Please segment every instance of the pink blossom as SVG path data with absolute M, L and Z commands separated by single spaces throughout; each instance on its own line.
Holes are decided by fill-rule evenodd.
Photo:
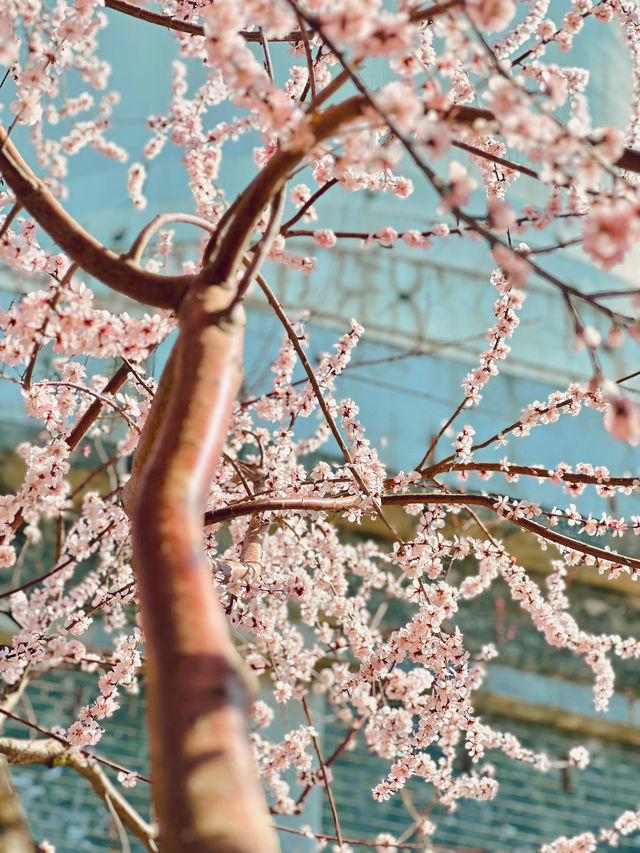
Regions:
M 322 229 L 314 232 L 314 240 L 319 247 L 324 248 L 332 248 L 337 242 L 335 234 L 331 229 Z
M 128 175 L 127 187 L 131 200 L 137 208 L 142 209 L 146 207 L 147 201 L 142 192 L 146 176 L 146 169 L 142 163 L 135 163 L 130 167 Z
M 515 224 L 516 220 L 516 214 L 508 202 L 494 197 L 490 197 L 487 202 L 491 225 L 498 231 L 505 232 Z
M 592 207 L 583 221 L 582 228 L 585 250 L 594 262 L 604 270 L 621 261 L 628 250 L 640 237 L 640 217 L 636 206 L 625 198 L 610 202 L 603 202 Z
M 0 547 L 0 568 L 5 568 L 13 565 L 16 560 L 16 553 L 15 549 L 12 545 L 2 544 Z
M 398 233 L 394 228 L 387 226 L 379 230 L 375 236 L 381 246 L 388 247 L 392 247 L 398 239 Z
M 617 440 L 629 443 L 633 446 L 640 444 L 640 406 L 625 396 L 612 401 L 604 417 L 604 425 L 608 432 Z
M 586 347 L 592 349 L 598 348 L 602 340 L 602 335 L 594 326 L 584 326 L 577 335 L 572 344 L 573 350 L 580 351 Z
M 477 26 L 489 32 L 497 32 L 506 28 L 514 16 L 516 11 L 516 6 L 514 0 L 471 0 L 466 7 L 468 14 Z
M 521 253 L 517 253 L 508 247 L 502 244 L 496 244 L 492 251 L 492 255 L 498 263 L 513 286 L 520 288 L 524 286 L 531 271 L 531 265 L 527 259 Z
M 408 131 L 412 129 L 415 121 L 422 112 L 421 102 L 412 88 L 404 83 L 397 81 L 388 84 L 376 92 L 375 103 L 383 116 L 388 116 L 401 131 Z
M 126 788 L 133 788 L 137 784 L 138 778 L 137 773 L 123 771 L 119 771 L 117 775 L 118 781 Z
M 449 166 L 450 183 L 448 191 L 442 198 L 437 209 L 439 213 L 444 213 L 452 209 L 464 206 L 467 202 L 471 194 L 477 188 L 477 181 L 470 176 L 464 166 L 457 161 L 452 161 Z
M 311 192 L 308 186 L 304 184 L 298 184 L 292 188 L 290 192 L 290 198 L 295 207 L 299 208 L 311 198 Z

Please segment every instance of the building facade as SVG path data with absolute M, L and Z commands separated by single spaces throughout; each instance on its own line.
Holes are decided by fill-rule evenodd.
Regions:
M 318 255 L 318 270 L 309 278 L 270 264 L 265 273 L 292 318 L 304 316 L 311 333 L 311 359 L 331 347 L 353 315 L 367 331 L 339 385 L 339 395 L 356 399 L 370 439 L 385 447 L 388 468 L 408 470 L 417 463 L 442 422 L 461 400 L 461 382 L 482 349 L 495 295 L 489 281 L 491 265 L 485 251 L 467 240 L 459 242 L 459 252 L 437 242 L 427 254 L 398 245 L 391 251 L 374 244 L 364 252 L 356 241 Z M 489 755 L 503 784 L 496 801 L 464 803 L 453 813 L 432 813 L 440 828 L 433 840 L 438 849 L 527 853 L 555 837 L 610 825 L 625 808 L 636 808 L 640 799 L 640 682 L 634 662 L 618 663 L 617 691 L 607 716 L 593 713 L 588 667 L 568 653 L 550 650 L 500 585 L 459 614 L 478 649 L 493 641 L 501 651 L 477 696 L 477 707 L 488 722 L 516 734 L 525 744 L 560 761 L 576 743 L 587 743 L 593 758 L 586 771 L 553 770 L 539 774 L 498 754 Z M 590 375 L 588 359 L 571 348 L 564 307 L 548 287 L 531 282 L 521 322 L 527 329 L 502 374 L 486 386 L 482 408 L 474 414 L 476 433 L 492 434 L 497 423 L 513 421 L 528 402 Z M 171 163 L 176 151 L 168 148 L 149 168 L 149 208 L 142 214 L 128 204 L 122 167 L 82 155 L 70 186 L 69 209 L 93 233 L 115 250 L 126 248 L 144 223 L 160 212 L 192 209 L 183 175 Z M 60 853 L 125 849 L 112 819 L 84 780 L 64 767 L 24 767 L 13 774 L 35 838 L 48 838 Z M 135 152 L 147 141 L 146 116 L 164 111 L 173 43 L 165 32 L 150 34 L 144 23 L 114 15 L 104 36 L 112 52 L 128 59 L 114 64 L 114 86 L 124 93 L 114 117 L 113 136 Z M 400 836 L 416 816 L 428 814 L 432 791 L 416 786 L 384 805 L 374 804 L 368 793 L 385 772 L 357 736 L 333 763 L 333 791 L 341 806 L 344 836 L 361 841 L 385 830 Z M 585 411 L 577 441 L 573 423 L 563 420 L 508 449 L 513 463 L 593 461 L 619 473 L 638 471 L 638 453 L 608 438 L 592 450 L 601 415 Z M 584 627 L 626 635 L 635 631 L 640 603 L 635 586 L 625 577 L 612 584 L 583 572 L 573 585 L 573 613 Z M 419 192 L 403 205 L 384 195 L 356 195 L 348 206 L 327 199 L 316 207 L 322 224 L 374 234 L 382 225 L 431 227 L 430 205 Z M 23 713 L 47 728 L 73 715 L 91 695 L 92 678 L 72 670 L 36 680 L 23 698 Z M 250 293 L 245 385 L 248 393 L 264 386 L 265 366 L 276 353 L 283 332 L 257 291 Z M 113 761 L 144 773 L 146 766 L 143 696 L 130 696 L 124 703 L 100 748 Z M 617 43 L 601 43 L 594 71 L 591 93 L 598 123 L 617 123 L 630 94 L 610 81 L 625 79 Z M 4 382 L 0 396 L 3 489 L 11 489 L 15 476 L 10 450 L 30 426 L 17 417 L 19 394 Z M 277 821 L 332 834 L 333 826 L 326 798 L 314 791 L 300 819 Z M 339 745 L 338 733 L 320 700 L 312 712 L 327 756 Z M 232 191 L 241 185 L 252 141 L 240 140 L 225 174 Z M 548 561 L 515 535 L 510 545 L 532 572 L 543 577 Z M 577 256 L 555 262 L 552 270 L 570 281 L 581 281 L 587 270 Z M 627 352 L 614 350 L 604 356 L 608 376 L 630 373 Z M 29 284 L 2 271 L 0 285 L 5 303 Z M 305 853 L 315 847 L 303 837 L 281 831 L 284 851 Z M 127 794 L 143 814 L 149 811 L 149 790 L 141 783 Z M 187 230 L 177 230 L 181 241 L 174 262 L 193 255 L 194 245 Z M 618 844 L 620 853 L 639 849 L 639 833 Z M 536 203 L 535 189 L 521 180 L 525 202 Z M 618 271 L 621 282 L 633 278 L 634 260 Z M 112 311 L 126 302 L 99 291 Z M 582 506 L 597 512 L 599 503 L 585 493 Z M 33 555 L 34 571 L 48 559 L 44 552 Z M 5 732 L 23 737 L 20 727 L 8 724 Z M 311 251 L 311 241 L 299 240 L 300 252 Z M 160 370 L 167 348 L 160 349 L 156 366 Z M 143 848 L 130 838 L 132 852 Z

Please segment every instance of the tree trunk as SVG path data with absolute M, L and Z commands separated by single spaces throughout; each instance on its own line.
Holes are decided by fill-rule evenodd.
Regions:
M 160 430 L 136 488 L 133 503 L 133 543 L 147 658 L 149 736 L 153 789 L 160 826 L 159 847 L 165 853 L 273 853 L 279 849 L 255 767 L 247 732 L 247 711 L 252 691 L 229 634 L 227 622 L 214 590 L 210 565 L 203 548 L 203 517 L 209 485 L 220 459 L 232 405 L 240 382 L 244 317 L 242 309 L 237 307 L 229 319 L 215 314 L 230 302 L 230 293 L 221 287 L 203 287 L 186 295 L 179 312 L 180 327 L 170 396 Z

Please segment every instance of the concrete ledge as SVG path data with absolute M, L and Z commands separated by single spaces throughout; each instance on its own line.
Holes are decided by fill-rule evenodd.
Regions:
M 611 699 L 609 711 L 605 714 L 596 712 L 593 703 L 593 690 L 588 686 L 533 673 L 529 673 L 499 665 L 490 665 L 488 675 L 482 687 L 475 695 L 474 703 L 477 711 L 484 714 L 505 716 L 524 722 L 552 726 L 562 731 L 578 733 L 581 738 L 591 737 L 640 747 L 640 696 L 615 693 Z

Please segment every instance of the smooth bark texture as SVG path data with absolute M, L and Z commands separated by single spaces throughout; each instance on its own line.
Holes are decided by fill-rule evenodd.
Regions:
M 242 376 L 243 309 L 237 308 L 230 319 L 215 314 L 231 300 L 231 292 L 215 286 L 190 292 L 179 309 L 180 336 L 176 345 L 175 370 L 181 380 L 173 383 L 163 423 L 136 489 L 133 514 L 133 543 L 147 653 L 148 717 L 154 795 L 160 826 L 160 849 L 165 853 L 250 853 L 275 851 L 279 848 L 257 777 L 247 733 L 247 712 L 251 691 L 229 634 L 225 616 L 215 594 L 210 566 L 203 549 L 203 515 L 210 481 L 221 456 L 230 411 Z
M 152 452 L 155 442 L 162 427 L 167 409 L 171 398 L 174 376 L 174 369 L 177 347 L 174 346 L 162 372 L 154 397 L 152 406 L 150 410 L 135 451 L 130 477 L 123 487 L 121 498 L 125 510 L 130 517 L 133 509 L 134 497 L 139 479 Z

